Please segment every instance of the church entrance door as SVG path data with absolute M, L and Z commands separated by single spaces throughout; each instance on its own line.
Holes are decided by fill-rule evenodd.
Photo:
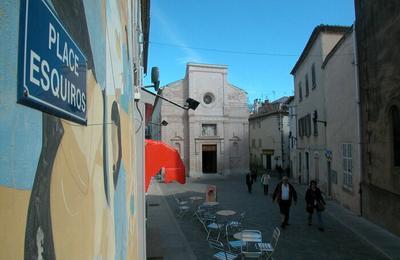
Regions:
M 217 171 L 217 146 L 215 145 L 202 145 L 202 169 L 203 173 L 216 173 Z

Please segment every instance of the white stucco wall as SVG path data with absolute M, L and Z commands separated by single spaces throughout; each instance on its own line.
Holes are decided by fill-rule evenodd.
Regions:
M 327 119 L 329 123 L 327 131 L 327 149 L 332 150 L 332 156 L 331 167 L 334 172 L 334 176 L 337 175 L 337 183 L 332 182 L 332 197 L 339 201 L 342 205 L 356 212 L 360 210 L 359 200 L 360 166 L 359 157 L 358 134 L 357 101 L 354 59 L 353 34 L 349 34 L 329 60 L 324 68 L 326 83 L 326 105 Z M 352 148 L 352 179 L 353 185 L 349 187 L 344 185 L 342 145 L 343 143 L 351 144 Z
M 309 114 L 312 120 L 314 110 L 318 112 L 318 120 L 323 121 L 327 121 L 327 117 L 325 105 L 326 101 L 325 84 L 326 81 L 324 72 L 321 68 L 325 58 L 342 36 L 342 33 L 334 33 L 320 32 L 310 49 L 305 59 L 297 69 L 294 76 L 295 92 L 295 102 L 297 118 L 297 124 L 299 119 Z M 314 124 L 311 119 L 311 135 L 302 137 L 297 134 L 297 153 L 292 152 L 292 156 L 296 155 L 296 161 L 299 166 L 294 172 L 294 176 L 301 176 L 302 182 L 307 183 L 312 179 L 317 179 L 321 188 L 326 191 L 327 187 L 327 161 L 325 157 L 326 144 L 327 140 L 327 127 L 321 122 L 317 122 L 318 134 L 314 135 Z M 315 89 L 312 85 L 312 67 L 313 63 L 315 67 L 316 83 Z M 309 95 L 306 97 L 306 74 L 308 75 L 309 85 Z M 299 97 L 299 83 L 302 82 L 302 101 Z M 308 155 L 308 163 L 307 161 L 306 152 Z M 302 162 L 298 162 L 301 158 Z

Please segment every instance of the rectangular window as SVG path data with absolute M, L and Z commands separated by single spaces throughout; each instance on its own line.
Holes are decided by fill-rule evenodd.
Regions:
M 312 89 L 315 89 L 316 87 L 316 79 L 315 68 L 315 64 L 313 63 L 311 68 L 312 72 Z
M 299 137 L 303 137 L 303 132 L 302 129 L 303 131 L 302 126 L 302 119 L 299 119 L 298 122 L 298 135 Z
M 256 143 L 255 139 L 252 139 L 252 147 L 256 147 Z
M 260 149 L 262 145 L 262 140 L 260 138 L 259 140 L 259 145 Z
M 302 155 L 300 151 L 299 153 L 299 159 L 298 164 L 299 162 L 298 166 L 299 164 L 299 169 L 298 169 L 300 173 L 302 170 L 302 156 L 300 155 Z
M 301 102 L 303 98 L 302 93 L 302 82 L 299 82 L 298 88 L 299 90 L 299 102 Z
M 316 121 L 313 121 L 313 126 L 314 130 L 313 128 L 314 132 L 313 130 L 314 133 L 314 136 L 318 136 L 318 126 Z
M 306 133 L 307 137 L 310 137 L 311 135 L 311 116 L 309 113 L 306 117 Z
M 306 84 L 305 89 L 306 87 L 305 91 L 306 91 L 305 95 L 306 97 L 309 96 L 309 85 L 308 74 L 306 74 L 305 77 L 305 86 Z
M 217 129 L 216 124 L 202 124 L 202 136 L 216 136 L 217 134 Z
M 303 136 L 307 136 L 307 137 L 311 136 L 311 115 L 309 114 L 303 117 L 298 120 L 298 136 L 303 137 Z
M 353 170 L 352 165 L 352 145 L 350 144 L 342 144 L 342 148 L 343 168 L 343 185 L 347 188 L 352 189 L 353 184 L 352 179 L 352 174 Z

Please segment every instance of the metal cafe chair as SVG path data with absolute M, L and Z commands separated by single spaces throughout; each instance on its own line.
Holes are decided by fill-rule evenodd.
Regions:
M 245 211 L 241 213 L 238 219 L 230 221 L 229 222 L 229 223 L 232 228 L 236 228 L 239 232 L 242 228 L 242 223 L 246 213 L 246 211 Z
M 214 260 L 215 259 L 224 260 L 232 260 L 238 258 L 238 255 L 231 252 L 226 251 L 223 243 L 217 240 L 208 240 L 209 246 L 213 248 L 218 250 L 218 252 L 213 255 Z
M 190 208 L 191 207 L 187 206 L 188 201 L 184 201 L 178 198 L 174 195 L 173 196 L 175 201 L 177 205 L 177 213 L 178 217 L 183 217 L 186 213 L 190 212 Z
M 242 230 L 241 235 L 241 239 L 242 243 L 241 248 L 241 252 L 244 257 L 251 258 L 259 258 L 261 257 L 263 252 L 256 246 L 257 244 L 262 242 L 262 236 L 261 231 L 257 230 Z
M 217 236 L 216 240 L 219 240 L 220 236 L 224 233 L 225 222 L 224 224 L 219 218 L 214 218 L 212 219 L 207 219 L 205 223 L 207 232 L 207 241 L 213 232 L 217 234 Z
M 265 253 L 267 257 L 266 259 L 270 259 L 275 251 L 280 235 L 280 231 L 278 227 L 275 227 L 271 241 L 268 243 L 257 243 L 257 247 L 264 253 Z
M 230 252 L 231 251 L 241 252 L 242 243 L 244 243 L 240 240 L 232 239 L 234 234 L 237 232 L 241 231 L 240 230 L 234 223 L 228 222 L 226 225 L 225 229 L 225 233 L 227 244 Z

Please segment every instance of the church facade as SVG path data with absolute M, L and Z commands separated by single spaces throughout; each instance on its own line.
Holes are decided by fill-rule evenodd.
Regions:
M 161 140 L 175 147 L 179 152 L 185 164 L 187 176 L 198 178 L 206 175 L 215 174 L 227 175 L 232 174 L 245 174 L 249 168 L 248 129 L 248 122 L 249 112 L 247 106 L 247 92 L 229 83 L 227 79 L 228 67 L 224 65 L 216 65 L 188 63 L 185 78 L 166 85 L 162 90 L 162 96 L 178 104 L 184 104 L 185 100 L 189 97 L 200 102 L 196 110 L 184 110 L 158 98 L 155 108 L 160 114 L 159 120 L 164 120 L 168 122 L 168 126 L 160 128 Z

